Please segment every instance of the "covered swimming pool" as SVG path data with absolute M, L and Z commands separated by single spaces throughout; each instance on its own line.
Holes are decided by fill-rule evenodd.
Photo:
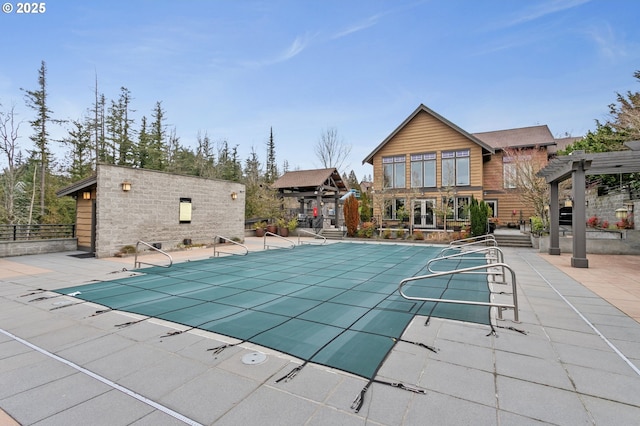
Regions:
M 370 379 L 374 378 L 381 364 L 416 314 L 490 325 L 490 308 L 486 306 L 414 301 L 403 299 L 398 292 L 398 283 L 405 278 L 429 273 L 425 265 L 440 252 L 441 247 L 415 245 L 340 243 L 327 245 L 303 245 L 295 248 L 252 252 L 245 256 L 231 256 L 174 264 L 171 268 L 153 267 L 136 270 L 135 276 L 60 289 L 55 291 L 118 310 L 166 320 L 264 346 L 291 355 L 300 359 L 338 369 Z M 414 288 L 422 297 L 489 302 L 490 294 L 487 276 L 483 274 L 460 274 L 415 282 Z M 460 258 L 441 261 L 440 270 L 451 270 L 462 267 Z M 464 267 L 485 264 L 485 260 L 464 261 Z

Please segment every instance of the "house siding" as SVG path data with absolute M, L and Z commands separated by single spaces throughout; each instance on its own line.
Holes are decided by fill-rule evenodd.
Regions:
M 92 213 L 92 208 L 93 200 L 86 200 L 79 196 L 76 203 L 76 235 L 78 242 L 78 248 L 81 250 L 90 250 L 91 248 Z M 95 198 L 95 193 L 92 193 L 92 197 Z
M 374 189 L 377 193 L 382 190 L 383 176 L 383 157 L 404 155 L 405 159 L 405 188 L 397 188 L 393 190 L 385 190 L 390 196 L 396 198 L 405 197 L 410 199 L 429 198 L 439 198 L 446 189 L 441 188 L 442 178 L 442 152 L 466 149 L 470 151 L 470 162 L 469 169 L 470 186 L 455 186 L 455 196 L 472 196 L 481 199 L 482 195 L 483 170 L 482 161 L 482 148 L 471 140 L 426 112 L 421 111 L 389 140 L 373 157 L 374 181 Z M 411 179 L 410 154 L 436 152 L 436 188 L 411 188 Z M 374 215 L 379 217 L 381 213 L 381 207 L 379 203 L 374 203 Z
M 517 188 L 504 188 L 503 159 L 505 155 L 504 151 L 497 151 L 484 165 L 484 187 L 483 200 L 496 200 L 498 207 L 497 215 L 493 215 L 498 217 L 500 225 L 517 225 L 521 220 L 528 221 L 535 213 L 532 208 L 525 206 L 522 199 L 520 190 Z M 546 164 L 547 160 L 547 153 L 546 149 L 525 149 L 519 151 L 524 155 L 531 155 L 533 159 L 532 164 Z

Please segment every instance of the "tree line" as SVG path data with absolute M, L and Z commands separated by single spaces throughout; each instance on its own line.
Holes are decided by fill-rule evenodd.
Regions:
M 278 206 L 276 194 L 268 186 L 290 167 L 286 159 L 280 168 L 277 163 L 273 128 L 269 131 L 264 165 L 254 147 L 244 162 L 238 155 L 238 145 L 232 145 L 226 140 L 214 142 L 206 132 L 198 132 L 195 149 L 182 144 L 175 128 L 166 125 L 167 115 L 161 101 L 157 101 L 148 115 L 143 115 L 138 124 L 133 118 L 133 96 L 129 89 L 122 86 L 116 99 L 108 99 L 100 92 L 96 76 L 92 103 L 81 118 L 66 120 L 57 119 L 50 108 L 46 64 L 43 60 L 38 71 L 37 88 L 23 90 L 26 105 L 33 113 L 33 119 L 25 123 L 16 119 L 15 105 L 6 107 L 0 103 L 0 150 L 5 164 L 0 174 L 0 223 L 16 224 L 27 223 L 72 223 L 75 219 L 75 202 L 68 197 L 58 198 L 54 192 L 72 183 L 92 175 L 98 163 L 102 163 L 163 171 L 172 173 L 222 179 L 244 183 L 247 191 L 246 217 L 273 217 Z M 324 167 L 341 166 L 351 150 L 337 135 L 337 129 L 328 129 L 317 143 L 316 154 Z M 34 143 L 31 149 L 22 150 L 19 142 L 27 124 L 31 127 L 30 140 Z M 51 140 L 51 126 L 63 126 L 66 132 L 62 140 Z M 63 158 L 56 158 L 53 153 L 54 143 L 61 145 L 65 151 Z M 349 179 L 354 186 L 359 184 L 352 170 Z

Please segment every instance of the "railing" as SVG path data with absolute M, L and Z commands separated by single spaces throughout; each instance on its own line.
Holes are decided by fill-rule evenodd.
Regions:
M 445 247 L 439 252 L 438 256 L 441 256 L 450 251 L 460 252 L 471 247 L 472 249 L 476 246 L 482 246 L 497 247 L 497 243 L 494 236 L 491 233 L 486 235 L 478 236 L 455 240 L 449 243 L 449 246 Z
M 214 238 L 214 246 L 213 244 L 214 252 L 214 257 L 219 257 L 219 254 L 222 253 L 233 255 L 247 255 L 249 251 L 247 247 L 240 243 L 226 237 L 215 235 Z M 244 253 L 229 252 L 225 251 L 217 250 L 217 246 L 220 240 L 223 240 L 243 248 L 244 249 Z
M 134 268 L 139 268 L 143 264 L 152 266 L 156 266 L 168 268 L 172 266 L 173 260 L 171 256 L 167 253 L 149 243 L 140 240 L 136 243 L 136 247 L 134 261 Z M 138 261 L 138 247 L 140 244 L 144 245 L 150 249 L 158 252 L 166 256 L 169 260 L 169 265 L 163 265 L 151 263 L 146 262 Z
M 16 224 L 8 225 L 4 224 L 0 226 L 0 241 L 9 241 L 32 240 L 66 238 L 75 238 L 75 224 Z
M 314 237 L 315 238 L 321 238 L 323 241 L 318 245 L 322 245 L 326 244 L 327 239 L 323 236 L 320 234 L 305 230 L 301 229 L 298 229 L 298 245 L 301 245 L 305 243 L 301 241 L 300 236 L 301 238 L 300 232 L 304 233 Z M 316 244 L 313 242 L 305 242 L 308 244 Z
M 446 272 L 441 270 L 432 270 L 431 265 L 439 261 L 455 259 L 461 261 L 475 261 L 482 260 L 489 261 L 489 264 L 504 264 L 504 254 L 501 249 L 497 247 L 485 247 L 468 251 L 464 251 L 444 256 L 440 256 L 430 259 L 427 263 L 427 269 L 433 273 Z M 493 275 L 501 275 L 505 281 L 505 268 L 503 267 L 500 272 L 492 272 Z M 506 284 L 506 281 L 500 282 L 496 281 L 494 276 L 494 282 L 497 283 Z M 484 253 L 484 256 L 474 256 L 474 254 L 481 254 Z M 484 273 L 482 272 L 469 272 L 472 273 Z
M 401 281 L 398 288 L 400 295 L 408 300 L 449 303 L 457 304 L 476 305 L 494 307 L 498 308 L 498 318 L 502 320 L 502 311 L 505 309 L 514 309 L 514 321 L 519 323 L 518 305 L 516 285 L 516 276 L 514 271 L 507 265 L 503 263 L 491 263 L 493 264 L 481 265 L 449 271 L 445 271 L 432 274 L 406 278 Z M 487 270 L 494 267 L 500 267 L 509 271 L 511 275 L 512 294 L 512 304 L 474 301 L 466 300 L 459 300 L 435 298 L 431 298 L 407 295 L 403 290 L 405 285 L 414 281 L 430 279 L 434 278 L 459 274 L 469 273 L 477 271 L 486 270 L 486 274 L 490 275 L 495 273 Z
M 264 249 L 268 249 L 269 247 L 280 248 L 285 248 L 292 249 L 295 247 L 295 243 L 292 241 L 277 234 L 266 231 L 263 238 L 264 242 Z M 271 245 L 267 244 L 267 236 L 273 236 L 285 241 L 292 245 L 291 246 L 287 246 Z
M 484 235 L 476 236 L 460 239 L 455 240 L 449 243 L 449 246 L 464 246 L 474 244 L 490 244 L 494 246 L 497 245 L 495 237 L 493 234 L 486 234 Z

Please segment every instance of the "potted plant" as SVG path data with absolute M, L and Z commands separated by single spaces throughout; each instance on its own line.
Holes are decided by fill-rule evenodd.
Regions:
M 277 232 L 277 226 L 275 223 L 271 222 L 268 225 L 267 223 L 266 230 L 268 232 L 274 234 Z
M 260 222 L 256 222 L 253 226 L 253 229 L 254 227 L 256 233 L 256 237 L 263 237 L 264 235 L 266 224 L 265 222 L 261 221 Z
M 277 234 L 283 237 L 288 237 L 289 233 L 289 231 L 287 227 L 287 223 L 285 219 L 283 218 L 279 218 L 276 220 Z
M 287 227 L 290 234 L 296 229 L 298 225 L 298 221 L 296 217 L 292 218 L 287 222 Z

